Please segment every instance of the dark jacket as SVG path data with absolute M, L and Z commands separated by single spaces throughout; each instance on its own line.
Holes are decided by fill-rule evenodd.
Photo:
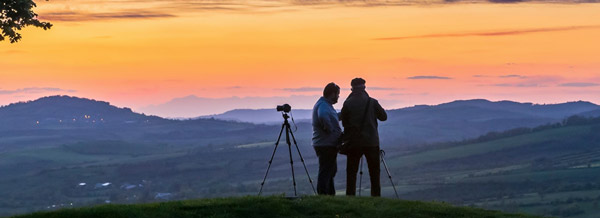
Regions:
M 367 109 L 366 116 L 361 131 L 360 144 L 363 146 L 379 146 L 378 124 L 377 120 L 383 121 L 387 120 L 387 114 L 377 100 L 369 97 L 369 96 L 365 90 L 354 90 L 344 102 L 341 113 L 342 124 L 346 130 L 349 126 L 354 126 L 360 128 L 361 124 L 360 123 L 363 119 L 364 111 L 369 98 L 371 99 L 369 107 Z

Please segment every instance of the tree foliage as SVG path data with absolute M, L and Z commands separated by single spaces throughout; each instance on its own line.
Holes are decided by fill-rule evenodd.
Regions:
M 33 26 L 41 28 L 45 30 L 52 28 L 52 24 L 48 22 L 42 22 L 37 19 L 37 14 L 31 9 L 37 6 L 33 0 L 1 0 L 0 7 L 0 26 L 1 30 L 0 37 L 0 41 L 4 41 L 7 37 L 10 41 L 12 43 L 18 42 L 22 37 L 18 31 L 27 26 Z

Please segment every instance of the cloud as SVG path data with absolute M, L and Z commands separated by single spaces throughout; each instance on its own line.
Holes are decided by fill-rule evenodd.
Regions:
M 450 4 L 458 2 L 473 3 L 502 3 L 506 4 L 511 3 L 532 2 L 555 3 L 582 3 L 597 2 L 597 0 L 465 0 L 467 1 L 458 0 L 427 1 L 403 0 L 292 0 L 291 3 L 298 5 L 334 5 L 357 6 L 367 7 L 386 6 L 403 6 L 426 5 L 433 5 Z
M 353 6 L 366 7 L 389 6 L 400 6 L 421 5 L 427 5 L 432 3 L 426 3 L 422 1 L 400 0 L 367 0 L 369 1 L 361 0 L 292 0 L 291 3 L 297 5 L 311 6 L 316 5 L 336 5 Z
M 424 93 L 391 93 L 388 95 L 393 96 L 426 96 L 430 94 L 426 92 L 422 92 Z
M 278 89 L 281 90 L 291 92 L 322 92 L 324 88 L 325 87 L 302 87 L 298 88 L 288 88 Z M 369 90 L 376 91 L 385 91 L 396 90 L 400 90 L 400 88 L 387 87 L 367 86 L 368 91 Z M 341 89 L 346 89 L 345 87 L 341 87 Z
M 526 76 L 512 74 L 510 75 L 503 75 L 498 77 L 503 78 L 518 78 L 522 79 L 529 78 Z
M 474 75 L 471 77 L 479 78 L 483 78 L 488 77 L 490 76 L 484 75 Z
M 536 76 L 509 75 L 508 75 L 499 76 L 497 77 L 504 78 L 518 78 L 522 80 L 511 82 L 506 82 L 490 84 L 482 84 L 478 86 L 486 86 L 507 87 L 527 88 L 538 87 L 547 87 L 554 86 L 558 83 L 565 80 L 564 78 L 555 76 L 546 76 L 542 75 Z
M 384 91 L 395 90 L 399 90 L 399 88 L 387 87 L 378 87 L 374 86 L 376 87 L 367 86 L 367 89 L 370 90 Z
M 56 92 L 76 92 L 76 90 L 67 90 L 58 88 L 42 87 L 43 88 L 37 87 L 27 87 L 29 88 L 25 88 L 13 90 L 4 90 L 0 89 L 0 95 L 22 94 L 33 94 L 37 93 Z
M 396 40 L 414 39 L 431 38 L 435 38 L 458 37 L 471 37 L 475 36 L 482 37 L 507 36 L 512 35 L 516 35 L 533 33 L 550 32 L 568 31 L 588 29 L 593 29 L 600 28 L 600 25 L 591 25 L 589 26 L 578 26 L 558 27 L 540 28 L 522 29 L 516 30 L 494 31 L 481 32 L 461 33 L 449 33 L 431 34 L 411 36 L 390 37 L 378 38 L 372 39 L 375 40 L 383 41 Z
M 596 83 L 589 83 L 581 82 L 577 82 L 575 83 L 565 83 L 559 84 L 559 86 L 564 87 L 591 87 L 600 86 L 600 84 Z
M 540 84 L 534 83 L 500 83 L 498 84 L 492 84 L 492 86 L 503 87 L 543 87 L 545 86 Z
M 216 11 L 220 12 L 259 13 L 267 14 L 270 13 L 284 13 L 292 11 L 318 9 L 336 7 L 377 7 L 400 6 L 421 6 L 454 4 L 456 2 L 463 2 L 459 0 L 422 1 L 418 0 L 255 0 L 251 1 L 239 0 L 137 0 L 115 1 L 81 1 L 55 0 L 49 2 L 56 8 L 68 8 L 68 11 L 52 11 L 40 12 L 39 18 L 43 20 L 54 21 L 63 21 L 68 22 L 77 21 L 81 22 L 86 21 L 121 19 L 149 19 L 174 17 L 182 13 L 191 12 L 209 12 Z M 554 0 L 550 1 L 542 0 L 532 0 L 532 2 L 557 3 L 581 3 L 598 2 L 598 0 Z M 466 0 L 465 3 L 517 3 L 521 0 Z M 433 37 L 440 37 L 440 35 L 424 35 L 426 36 L 398 37 L 392 38 L 394 39 Z M 105 10 L 103 13 L 90 13 L 90 8 Z
M 208 11 L 254 11 L 262 9 L 266 9 L 281 8 L 285 6 L 290 5 L 280 1 L 211 1 L 203 0 L 205 1 L 191 0 L 182 0 L 178 1 L 172 1 L 165 7 L 177 10 Z
M 40 20 L 71 22 L 77 22 L 120 19 L 155 19 L 176 17 L 182 13 L 193 12 L 215 11 L 234 12 L 260 12 L 267 13 L 275 11 L 290 11 L 289 6 L 294 6 L 287 1 L 267 0 L 253 1 L 231 0 L 175 0 L 137 0 L 115 1 L 74 1 L 76 2 L 58 0 L 49 2 L 56 5 L 52 8 L 67 8 L 67 10 L 59 10 L 41 11 L 38 16 Z M 90 13 L 90 8 L 98 9 L 97 10 Z
M 143 19 L 160 18 L 164 18 L 175 17 L 175 15 L 165 13 L 148 11 L 128 11 L 104 13 L 88 13 L 73 11 L 57 11 L 53 12 L 47 12 L 39 15 L 40 20 L 57 21 L 92 21 L 101 20 L 124 19 Z
M 488 0 L 489 2 L 496 3 L 517 3 L 527 1 L 525 0 Z
M 435 76 L 411 76 L 413 77 L 409 77 L 406 79 L 417 80 L 448 80 L 453 79 L 449 77 Z
M 323 91 L 324 87 L 301 87 L 299 88 L 286 88 L 280 89 L 284 91 L 295 92 L 312 92 Z

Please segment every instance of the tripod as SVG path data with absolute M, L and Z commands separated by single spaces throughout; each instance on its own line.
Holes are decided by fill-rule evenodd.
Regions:
M 262 195 L 262 191 L 267 177 L 272 164 L 273 159 L 277 149 L 280 142 L 281 137 L 284 130 L 285 129 L 286 142 L 288 146 L 289 154 L 293 184 L 294 192 L 294 196 L 297 197 L 297 193 L 295 177 L 293 162 L 292 151 L 292 146 L 290 140 L 290 134 L 300 158 L 305 170 L 310 183 L 314 193 L 316 194 L 312 179 L 311 180 L 310 175 L 306 166 L 303 158 L 298 146 L 295 138 L 289 124 L 288 119 L 290 116 L 285 112 L 283 112 L 282 115 L 284 119 L 284 123 L 283 123 L 277 140 L 271 157 L 269 161 L 269 164 L 262 182 L 260 190 L 258 196 Z
M 395 186 L 392 179 L 391 175 L 389 171 L 386 163 L 384 158 L 385 154 L 384 150 L 380 150 L 380 153 L 381 161 L 383 164 L 391 183 L 395 193 L 397 199 L 400 199 Z M 360 166 L 360 173 L 359 171 L 360 176 L 359 183 L 359 196 L 361 196 L 361 192 L 362 190 L 361 185 L 362 187 L 363 163 L 363 157 L 361 157 Z

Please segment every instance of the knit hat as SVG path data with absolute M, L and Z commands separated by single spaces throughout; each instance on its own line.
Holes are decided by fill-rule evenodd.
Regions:
M 366 82 L 364 79 L 360 78 L 355 78 L 351 81 L 351 85 L 354 89 L 354 87 L 364 87 Z

